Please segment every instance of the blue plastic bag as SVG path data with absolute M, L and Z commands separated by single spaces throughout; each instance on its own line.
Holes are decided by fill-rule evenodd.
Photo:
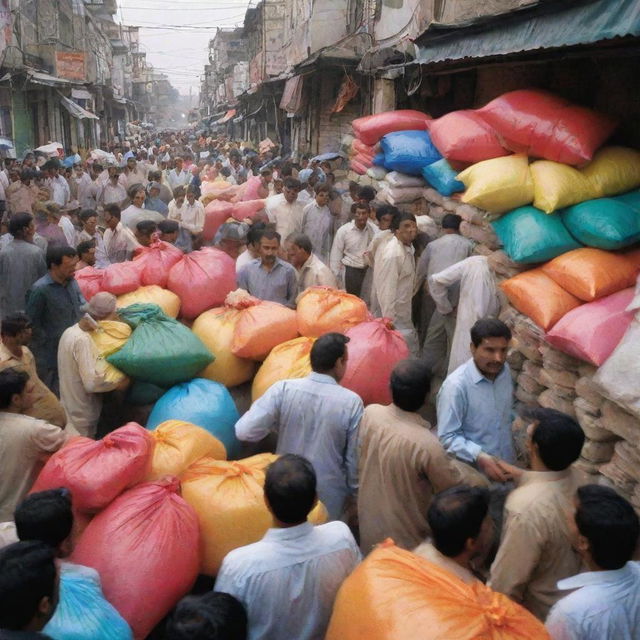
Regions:
M 176 385 L 168 391 L 156 402 L 147 422 L 147 429 L 153 429 L 163 422 L 170 420 L 180 420 L 192 423 L 203 428 L 219 439 L 226 448 L 228 459 L 235 459 L 239 454 L 239 443 L 235 436 L 235 424 L 239 418 L 239 414 L 230 393 L 225 386 L 217 382 L 201 378 L 196 379 Z
M 409 130 L 407 131 L 399 131 L 387 134 L 380 141 L 385 160 L 385 168 L 413 175 L 422 176 L 422 168 L 443 158 L 432 143 L 428 132 L 419 130 Z
M 513 261 L 527 264 L 545 262 L 571 250 L 581 248 L 581 244 L 575 240 L 567 230 L 558 214 L 547 214 L 532 206 L 525 206 L 516 209 L 506 214 L 492 224 L 507 254 Z
M 381 152 L 376 154 L 373 158 L 372 163 L 375 166 L 385 167 L 385 158 L 384 153 L 381 153 Z
M 456 179 L 458 172 L 453 169 L 445 158 L 444 158 L 422 168 L 422 175 L 427 182 L 437 191 L 442 195 L 450 197 L 453 193 L 465 191 L 465 187 L 463 183 Z
M 102 592 L 99 574 L 92 568 L 67 563 L 63 563 L 61 567 L 59 603 L 52 618 L 43 629 L 44 633 L 55 640 L 133 640 L 133 635 L 129 626 L 114 607 L 106 600 Z

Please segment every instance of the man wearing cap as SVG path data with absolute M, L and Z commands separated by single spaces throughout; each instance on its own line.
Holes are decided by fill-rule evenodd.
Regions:
M 123 382 L 114 382 L 107 379 L 106 362 L 99 357 L 97 348 L 91 336 L 91 331 L 101 331 L 97 322 L 116 318 L 116 296 L 106 292 L 102 292 L 95 295 L 88 304 L 84 305 L 81 309 L 86 315 L 77 323 L 65 330 L 61 337 L 58 349 L 58 367 L 60 378 L 60 398 L 68 418 L 68 424 L 82 436 L 95 437 L 102 406 L 102 394 L 113 390 L 121 386 Z
M 243 246 L 245 246 L 247 241 L 248 224 L 235 221 L 230 221 L 221 225 L 214 238 L 214 246 L 225 252 L 236 262 Z

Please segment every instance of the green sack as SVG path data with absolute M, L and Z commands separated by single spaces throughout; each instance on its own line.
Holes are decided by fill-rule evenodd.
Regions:
M 614 250 L 626 247 L 640 240 L 640 212 L 633 208 L 632 202 L 628 202 L 623 198 L 603 198 L 586 201 L 564 209 L 561 213 L 562 220 L 568 230 L 575 238 L 586 246 L 598 248 L 605 250 Z
M 134 380 L 128 390 L 126 398 L 127 403 L 133 406 L 140 406 L 153 405 L 167 390 L 154 384 L 137 380 Z
M 214 357 L 197 336 L 188 328 L 176 320 L 167 316 L 156 304 L 135 304 L 119 311 L 120 317 L 134 329 L 131 336 L 123 348 L 108 357 L 107 361 L 134 379 L 154 384 L 163 387 L 168 387 L 193 379 L 197 373 L 213 361 Z
M 505 251 L 513 261 L 527 264 L 545 262 L 571 250 L 582 247 L 571 235 L 564 226 L 560 217 L 556 214 L 547 214 L 532 206 L 524 206 L 511 211 L 492 223 L 493 227 L 503 246 Z

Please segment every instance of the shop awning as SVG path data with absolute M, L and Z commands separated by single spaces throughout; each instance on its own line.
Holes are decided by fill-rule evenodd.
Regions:
M 85 109 L 65 96 L 60 95 L 60 99 L 62 104 L 69 113 L 74 117 L 80 119 L 92 119 L 99 120 L 98 116 Z
M 27 71 L 27 76 L 30 82 L 37 84 L 48 86 L 68 85 L 72 83 L 68 80 L 47 74 L 47 73 L 30 70 Z
M 85 89 L 76 88 L 72 88 L 71 93 L 71 97 L 76 99 L 89 100 L 93 98 L 92 94 Z
M 223 117 L 217 120 L 216 120 L 214 124 L 223 124 L 227 122 L 233 118 L 236 114 L 236 109 L 232 109 L 227 111 Z

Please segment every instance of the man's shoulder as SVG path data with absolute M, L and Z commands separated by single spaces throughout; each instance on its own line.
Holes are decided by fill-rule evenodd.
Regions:
M 347 524 L 341 521 L 332 521 L 324 524 L 315 526 L 310 535 L 317 539 L 318 544 L 317 548 L 319 552 L 323 551 L 332 551 L 335 546 L 339 548 L 356 548 L 355 540 Z
M 472 358 L 459 366 L 446 377 L 442 385 L 441 389 L 446 389 L 450 390 L 455 389 L 464 389 L 468 382 L 469 367 L 471 366 Z
M 31 288 L 32 291 L 40 290 L 49 285 L 53 283 L 51 276 L 47 273 L 36 281 Z

